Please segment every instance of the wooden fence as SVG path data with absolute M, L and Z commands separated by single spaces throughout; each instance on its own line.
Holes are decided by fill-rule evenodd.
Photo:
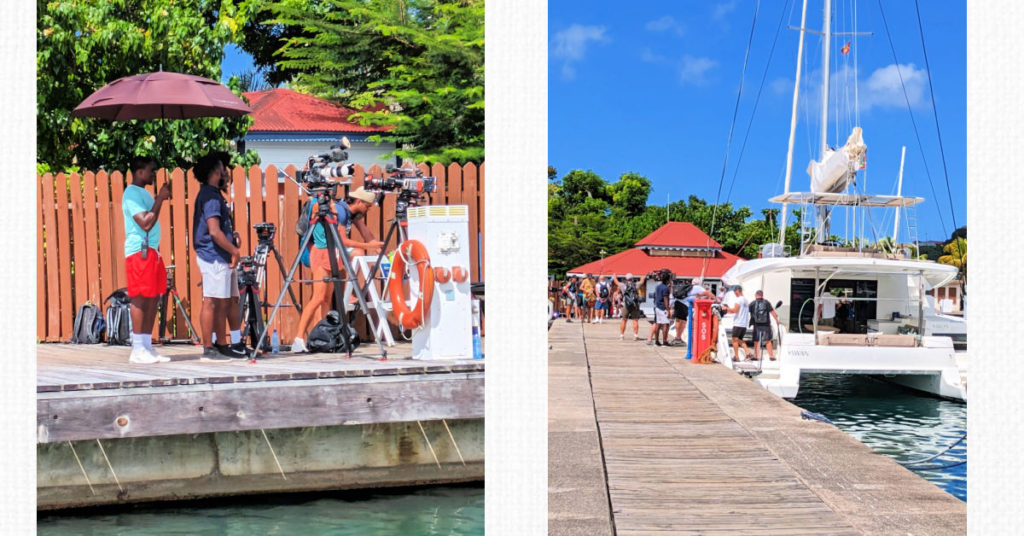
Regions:
M 70 342 L 74 316 L 78 306 L 88 300 L 106 309 L 103 302 L 113 291 L 126 286 L 124 255 L 124 227 L 121 203 L 126 181 L 121 172 L 101 172 L 37 177 L 39 204 L 37 227 L 37 339 L 48 342 Z M 234 223 L 241 236 L 243 254 L 252 254 L 257 241 L 252 225 L 261 222 L 272 222 L 278 227 L 274 243 L 288 264 L 296 256 L 300 238 L 294 231 L 294 225 L 306 196 L 292 180 L 277 181 L 278 170 L 272 165 L 263 170 L 256 166 L 249 169 L 232 168 L 233 183 L 228 196 L 234 215 Z M 163 205 L 159 219 L 162 231 L 159 251 L 166 265 L 175 265 L 174 284 L 196 328 L 202 300 L 201 277 L 190 242 L 192 205 L 200 186 L 189 170 L 158 171 L 154 193 L 169 179 L 173 198 Z M 476 282 L 484 280 L 484 165 L 418 165 L 424 173 L 437 178 L 437 188 L 430 198 L 430 205 L 465 204 L 469 206 L 471 240 L 471 279 Z M 368 212 L 367 225 L 381 241 L 395 214 L 396 196 L 387 194 L 381 206 Z M 274 323 L 283 343 L 291 342 L 298 319 L 295 309 L 282 306 Z M 267 263 L 267 286 L 271 303 L 279 295 L 284 277 L 271 255 Z M 380 177 L 382 171 L 375 165 L 366 172 L 357 166 L 351 189 L 363 184 L 365 175 Z M 168 331 L 182 338 L 187 331 L 176 310 L 168 323 Z M 302 304 L 311 296 L 311 284 L 292 284 Z M 302 266 L 296 279 L 310 279 L 310 271 Z M 284 172 L 294 178 L 296 168 L 288 166 Z M 394 237 L 386 247 L 389 252 L 396 246 Z M 362 318 L 357 327 L 366 334 L 366 327 Z

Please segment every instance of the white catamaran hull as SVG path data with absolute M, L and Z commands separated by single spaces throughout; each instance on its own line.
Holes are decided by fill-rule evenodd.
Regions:
M 724 326 L 720 332 L 718 354 L 723 365 L 740 372 L 757 372 L 756 382 L 781 398 L 795 398 L 799 392 L 801 375 L 805 373 L 828 374 L 854 374 L 879 376 L 888 381 L 943 398 L 966 401 L 967 395 L 951 340 L 947 337 L 924 337 L 920 347 L 891 347 L 870 345 L 858 346 L 816 346 L 812 334 L 783 334 L 783 343 L 775 348 L 776 361 L 769 360 L 766 351 L 762 351 L 763 364 L 733 361 L 730 348 L 722 342 L 727 340 L 727 331 Z

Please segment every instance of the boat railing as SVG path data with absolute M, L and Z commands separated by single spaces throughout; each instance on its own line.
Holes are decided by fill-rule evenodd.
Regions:
M 815 345 L 822 345 L 823 339 L 827 345 L 831 345 L 829 339 L 834 335 L 863 335 L 866 339 L 864 344 L 856 344 L 853 337 L 835 340 L 850 340 L 838 345 L 864 346 L 871 342 L 869 335 L 875 335 L 871 333 L 861 334 L 854 334 L 838 333 L 819 324 L 819 319 L 817 306 L 822 302 L 822 296 L 804 299 L 798 312 L 797 324 L 802 334 L 804 325 L 802 321 L 804 309 L 809 302 L 813 304 L 812 330 Z M 924 323 L 923 314 L 919 314 L 919 318 L 910 315 L 897 317 L 908 320 L 915 319 L 919 322 L 917 326 L 912 326 L 914 333 L 896 334 L 895 335 L 913 335 L 915 341 L 913 346 L 921 346 L 924 332 Z M 907 299 L 899 298 L 873 297 L 842 297 L 840 301 L 851 302 L 901 302 L 906 303 Z M 885 322 L 887 318 L 874 318 L 867 321 Z M 905 346 L 902 341 L 897 344 L 884 344 L 884 346 Z M 893 335 L 879 332 L 877 335 Z M 827 335 L 825 340 L 819 335 Z

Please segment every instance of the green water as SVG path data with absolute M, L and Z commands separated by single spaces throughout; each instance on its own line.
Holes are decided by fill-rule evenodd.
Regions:
M 329 535 L 409 535 L 444 536 L 482 535 L 484 531 L 484 488 L 478 487 L 443 487 L 337 494 L 308 494 L 234 498 L 229 502 L 197 501 L 166 506 L 133 507 L 127 510 L 40 516 L 37 527 L 39 536 L 74 535 L 134 536 L 151 535 L 229 536 L 278 535 L 324 536 Z
M 877 452 L 901 462 L 918 461 L 942 452 L 962 438 L 967 426 L 967 404 L 944 400 L 912 391 L 864 376 L 807 374 L 802 376 L 799 394 L 792 402 L 805 409 L 824 415 L 839 428 L 867 445 Z M 967 501 L 967 441 L 965 439 L 934 461 L 920 466 L 930 470 L 914 470 L 917 474 L 962 500 Z M 966 462 L 955 467 L 937 468 L 959 462 Z

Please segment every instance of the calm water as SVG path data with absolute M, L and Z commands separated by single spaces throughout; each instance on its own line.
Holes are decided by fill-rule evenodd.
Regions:
M 967 425 L 967 405 L 920 395 L 893 385 L 859 376 L 829 375 L 804 375 L 801 379 L 800 394 L 792 403 L 805 409 L 825 415 L 841 429 L 880 453 L 902 462 L 925 459 L 943 451 L 963 436 Z M 966 501 L 966 478 L 967 466 L 964 464 L 956 467 L 938 470 L 915 472 L 960 499 Z M 946 465 L 967 460 L 967 443 L 966 439 L 948 452 L 927 465 Z
M 447 536 L 480 535 L 484 534 L 484 491 L 482 487 L 435 487 L 395 492 L 355 493 L 332 495 L 281 495 L 253 498 L 238 498 L 212 506 L 202 506 L 201 502 L 179 504 L 172 507 L 144 507 L 116 513 L 92 513 L 67 516 L 39 517 L 38 535 L 112 535 L 116 536 L 157 535 L 208 535 L 212 536 L 289 535 L 317 536 L 332 535 L 427 535 Z

